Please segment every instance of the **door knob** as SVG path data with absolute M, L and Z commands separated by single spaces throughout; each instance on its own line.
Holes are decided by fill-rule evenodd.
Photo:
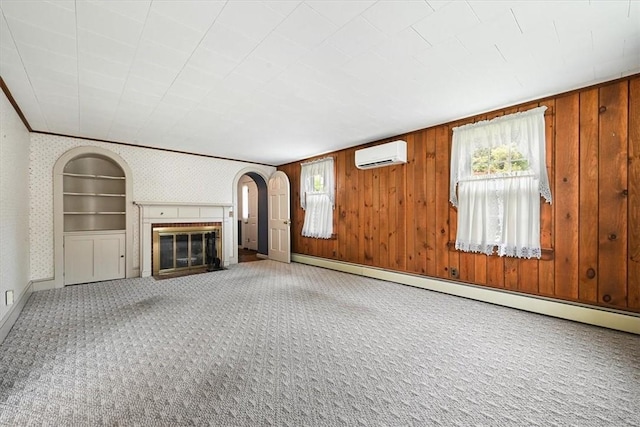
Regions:
M 285 220 L 284 223 L 286 225 L 290 225 L 291 221 L 290 223 L 290 220 Z

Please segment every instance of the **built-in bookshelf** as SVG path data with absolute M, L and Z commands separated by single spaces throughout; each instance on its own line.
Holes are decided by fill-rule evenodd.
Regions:
M 93 155 L 88 155 L 74 159 L 67 163 L 63 173 L 64 232 L 115 230 L 124 230 L 126 226 L 126 181 L 123 170 L 111 160 Z

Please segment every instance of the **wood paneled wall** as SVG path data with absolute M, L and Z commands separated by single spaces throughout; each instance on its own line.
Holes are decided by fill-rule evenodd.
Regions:
M 454 122 L 397 136 L 377 143 L 398 139 L 407 140 L 408 164 L 361 171 L 354 166 L 354 148 L 334 152 L 336 171 L 336 205 L 334 213 L 334 238 L 326 240 L 301 237 L 304 213 L 299 204 L 300 161 L 278 167 L 289 176 L 292 188 L 292 252 L 450 280 L 452 267 L 458 270 L 457 280 L 473 284 L 636 312 L 640 312 L 640 75 L 629 78 Z M 457 210 L 448 202 L 451 136 L 453 127 L 542 105 L 547 106 L 546 119 L 547 166 L 552 189 L 553 204 L 543 203 L 541 214 L 541 242 L 544 252 L 542 259 L 528 260 L 459 252 L 452 247 L 456 234 Z

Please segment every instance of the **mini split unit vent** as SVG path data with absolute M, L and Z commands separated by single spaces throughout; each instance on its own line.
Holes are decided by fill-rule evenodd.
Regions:
M 407 157 L 406 142 L 402 140 L 395 141 L 375 146 L 355 151 L 355 164 L 358 169 L 367 169 L 405 163 L 407 162 Z

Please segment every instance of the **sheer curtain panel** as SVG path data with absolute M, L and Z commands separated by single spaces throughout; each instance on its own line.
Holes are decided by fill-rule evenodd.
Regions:
M 491 255 L 497 251 L 498 255 L 527 258 L 541 257 L 540 238 L 540 194 L 550 203 L 551 195 L 545 162 L 545 133 L 544 112 L 547 107 L 539 107 L 531 110 L 477 123 L 454 128 L 451 159 L 450 202 L 459 209 L 455 248 L 464 251 L 479 252 Z
M 300 203 L 305 212 L 304 222 L 302 231 L 302 235 L 308 237 L 327 239 L 331 238 L 333 231 L 333 211 L 335 194 L 334 193 L 334 158 L 325 158 L 319 160 L 303 163 L 301 170 L 300 193 Z

